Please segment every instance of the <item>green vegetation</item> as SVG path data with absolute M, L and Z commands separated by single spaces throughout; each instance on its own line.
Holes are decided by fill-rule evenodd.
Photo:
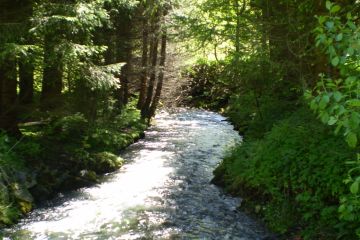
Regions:
M 59 190 L 87 185 L 97 181 L 97 175 L 118 169 L 124 162 L 115 154 L 140 137 L 159 104 L 165 76 L 167 40 L 170 35 L 188 51 L 195 54 L 197 62 L 182 72 L 189 81 L 183 86 L 184 104 L 219 111 L 226 115 L 243 136 L 244 141 L 229 151 L 224 160 L 215 171 L 214 182 L 223 186 L 230 192 L 244 197 L 243 207 L 263 218 L 270 228 L 284 237 L 311 239 L 360 239 L 360 154 L 360 2 L 356 0 L 315 1 L 311 0 L 179 0 L 175 1 L 137 0 L 3 0 L 0 11 L 0 130 L 0 224 L 12 224 L 23 214 L 31 210 L 34 202 L 50 197 Z
M 230 152 L 215 172 L 215 182 L 222 183 L 228 191 L 244 197 L 243 206 L 261 215 L 269 225 L 271 229 L 277 232 L 284 233 L 289 230 L 301 229 L 304 236 L 310 239 L 335 239 L 339 231 L 350 239 L 353 233 L 338 219 L 339 196 L 345 196 L 348 192 L 342 181 L 346 178 L 348 168 L 345 163 L 356 156 L 356 152 L 350 149 L 343 140 L 333 135 L 331 129 L 324 126 L 307 110 L 302 109 L 296 112 L 289 117 L 276 123 L 273 128 L 258 140 L 246 141 Z
M 359 131 L 360 121 L 359 88 L 360 80 L 359 1 L 299 1 L 295 0 L 267 1 L 236 1 L 205 0 L 190 3 L 189 11 L 178 15 L 177 19 L 186 29 L 184 37 L 193 39 L 187 47 L 195 49 L 200 46 L 201 60 L 186 70 L 184 75 L 190 78 L 190 83 L 183 88 L 188 97 L 183 103 L 223 112 L 243 136 L 243 142 L 229 151 L 223 161 L 214 172 L 215 176 L 213 182 L 222 186 L 228 191 L 244 198 L 242 208 L 262 218 L 272 230 L 287 239 L 360 239 L 360 198 Z
M 140 116 L 140 111 L 130 106 L 123 109 L 121 114 L 115 117 L 115 122 L 96 122 L 90 124 L 86 118 L 80 113 L 63 117 L 54 118 L 45 126 L 25 126 L 20 129 L 23 135 L 20 141 L 2 134 L 1 139 L 1 165 L 0 185 L 1 189 L 1 222 L 5 224 L 12 224 L 24 213 L 28 212 L 32 209 L 34 202 L 47 199 L 56 195 L 58 191 L 68 190 L 93 184 L 98 181 L 98 174 L 102 174 L 116 170 L 122 166 L 124 160 L 115 155 L 121 150 L 141 137 L 146 126 Z
M 120 151 L 141 137 L 150 119 L 154 114 L 160 98 L 164 73 L 166 50 L 166 16 L 171 4 L 160 1 L 104 0 L 89 1 L 85 0 L 5 0 L 1 2 L 0 15 L 0 226 L 13 224 L 24 214 L 29 212 L 36 202 L 55 196 L 58 191 L 67 190 L 92 184 L 98 181 L 97 175 L 113 171 L 121 167 L 124 161 L 117 156 Z M 139 58 L 156 60 L 139 63 Z M 151 35 L 142 38 L 150 30 Z

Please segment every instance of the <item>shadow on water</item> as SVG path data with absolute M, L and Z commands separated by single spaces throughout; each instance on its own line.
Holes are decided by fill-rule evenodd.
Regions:
M 215 186 L 210 184 L 213 170 L 220 161 L 225 149 L 241 139 L 238 135 L 224 118 L 217 114 L 205 111 L 180 109 L 172 113 L 163 112 L 157 115 L 156 124 L 146 132 L 146 138 L 133 145 L 121 155 L 130 161 L 118 172 L 105 176 L 102 183 L 96 186 L 75 191 L 60 197 L 38 209 L 12 229 L 6 230 L 7 239 L 244 239 L 263 239 L 268 235 L 265 229 L 243 213 L 236 210 L 241 200 L 226 195 Z

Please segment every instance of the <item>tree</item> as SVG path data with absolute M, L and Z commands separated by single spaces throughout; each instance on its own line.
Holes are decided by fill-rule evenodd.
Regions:
M 13 135 L 19 136 L 20 132 L 17 125 L 18 120 L 17 117 L 17 67 L 18 51 L 22 48 L 18 44 L 20 43 L 20 39 L 23 28 L 31 14 L 32 6 L 32 1 L 6 1 L 2 1 L 0 12 L 0 92 L 0 129 L 3 129 Z
M 161 31 L 161 44 L 160 55 L 160 59 L 159 68 L 160 66 L 159 72 L 156 89 L 153 101 L 152 102 L 150 108 L 150 116 L 153 116 L 159 103 L 161 95 L 164 78 L 164 71 L 166 59 L 167 38 L 167 30 L 165 24 L 165 19 L 167 15 L 167 11 L 166 6 L 163 12 L 163 16 L 162 21 L 163 23 Z
M 148 75 L 148 63 L 149 41 L 149 26 L 147 14 L 148 9 L 147 8 L 147 1 L 142 1 L 141 5 L 142 13 L 142 17 L 141 15 L 142 21 L 142 48 L 141 65 L 140 88 L 138 104 L 137 105 L 138 109 L 142 109 L 144 106 L 146 98 L 146 94 Z

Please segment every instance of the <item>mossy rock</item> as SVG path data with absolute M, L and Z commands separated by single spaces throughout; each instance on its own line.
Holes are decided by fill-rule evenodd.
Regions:
M 29 202 L 22 201 L 18 202 L 18 203 L 20 207 L 21 212 L 25 214 L 30 212 L 32 210 L 33 206 L 33 204 Z
M 26 187 L 18 183 L 14 183 L 12 184 L 11 185 L 11 189 L 13 194 L 18 201 L 19 202 L 23 202 L 32 203 L 34 200 L 33 196 L 30 193 Z
M 83 170 L 81 171 L 80 172 L 80 177 L 85 180 L 91 182 L 98 182 L 98 178 L 96 172 L 87 170 Z
M 92 166 L 88 166 L 97 173 L 101 174 L 114 171 L 120 168 L 123 164 L 124 160 L 118 156 L 109 152 L 99 152 L 101 153 L 96 153 L 92 155 Z

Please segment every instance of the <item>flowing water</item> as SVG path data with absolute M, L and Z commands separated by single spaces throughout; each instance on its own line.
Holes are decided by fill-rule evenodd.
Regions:
M 267 234 L 263 227 L 237 209 L 241 200 L 228 196 L 215 186 L 210 184 L 213 170 L 220 161 L 225 149 L 241 139 L 228 122 L 220 115 L 206 111 L 178 109 L 172 113 L 163 112 L 157 115 L 155 124 L 146 133 L 146 137 L 128 148 L 121 156 L 129 161 L 122 169 L 117 172 L 105 176 L 100 184 L 61 195 L 32 212 L 29 217 L 23 220 L 13 228 L 6 230 L 5 239 L 144 239 L 264 239 Z

